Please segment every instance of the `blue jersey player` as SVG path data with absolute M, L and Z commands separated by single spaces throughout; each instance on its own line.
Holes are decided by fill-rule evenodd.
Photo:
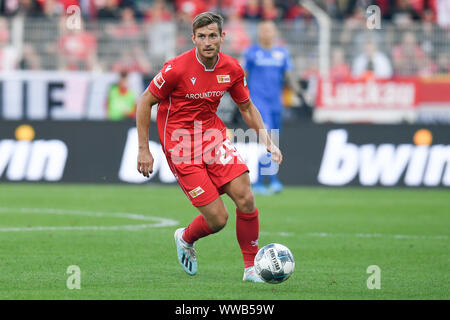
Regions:
M 266 126 L 266 129 L 273 134 L 273 140 L 277 142 L 279 132 L 281 128 L 283 105 L 282 107 L 281 98 L 282 92 L 285 81 L 297 94 L 300 94 L 300 86 L 293 80 L 292 73 L 293 67 L 290 55 L 286 48 L 276 45 L 275 42 L 277 34 L 277 30 L 275 24 L 271 21 L 262 21 L 258 27 L 258 43 L 251 46 L 245 53 L 245 64 L 246 76 L 251 98 L 254 102 L 258 109 Z M 261 157 L 258 172 L 258 181 L 253 187 L 254 193 L 267 194 L 281 192 L 283 187 L 277 176 L 278 168 L 277 164 L 270 159 L 270 155 Z M 264 183 L 264 176 L 269 176 L 270 188 L 267 188 Z

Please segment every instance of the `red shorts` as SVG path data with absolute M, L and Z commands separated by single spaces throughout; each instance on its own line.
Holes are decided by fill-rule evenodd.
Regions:
M 169 166 L 174 174 L 178 183 L 194 206 L 203 206 L 212 202 L 223 193 L 222 186 L 244 173 L 249 171 L 247 166 L 232 143 L 227 138 L 218 150 L 217 155 L 214 160 L 202 161 L 197 161 L 198 163 L 179 163 L 172 161 L 171 157 L 166 155 Z

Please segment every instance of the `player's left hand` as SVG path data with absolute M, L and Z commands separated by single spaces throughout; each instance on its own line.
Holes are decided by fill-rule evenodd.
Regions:
M 267 147 L 267 151 L 271 153 L 272 157 L 273 158 L 271 159 L 279 164 L 283 163 L 282 162 L 283 158 L 282 154 L 280 150 L 277 146 L 272 143 L 273 144 L 269 144 L 271 145 Z

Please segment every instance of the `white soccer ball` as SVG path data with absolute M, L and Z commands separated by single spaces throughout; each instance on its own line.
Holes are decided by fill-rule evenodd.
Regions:
M 261 248 L 255 257 L 254 264 L 255 262 L 255 270 L 259 277 L 266 282 L 275 284 L 280 283 L 288 279 L 292 274 L 294 272 L 295 264 L 294 258 L 290 250 L 286 246 L 276 243 L 271 243 Z

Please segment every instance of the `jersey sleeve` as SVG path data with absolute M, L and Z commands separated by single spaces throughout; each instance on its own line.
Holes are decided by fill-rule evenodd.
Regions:
M 245 74 L 241 66 L 239 64 L 236 68 L 236 78 L 233 82 L 233 84 L 229 90 L 229 92 L 233 100 L 236 104 L 241 104 L 246 102 L 250 99 L 249 94 L 249 92 L 245 76 Z
M 177 78 L 174 64 L 169 60 L 163 67 L 160 71 L 152 80 L 147 88 L 154 96 L 160 100 L 164 100 L 171 94 L 174 89 L 176 85 Z

